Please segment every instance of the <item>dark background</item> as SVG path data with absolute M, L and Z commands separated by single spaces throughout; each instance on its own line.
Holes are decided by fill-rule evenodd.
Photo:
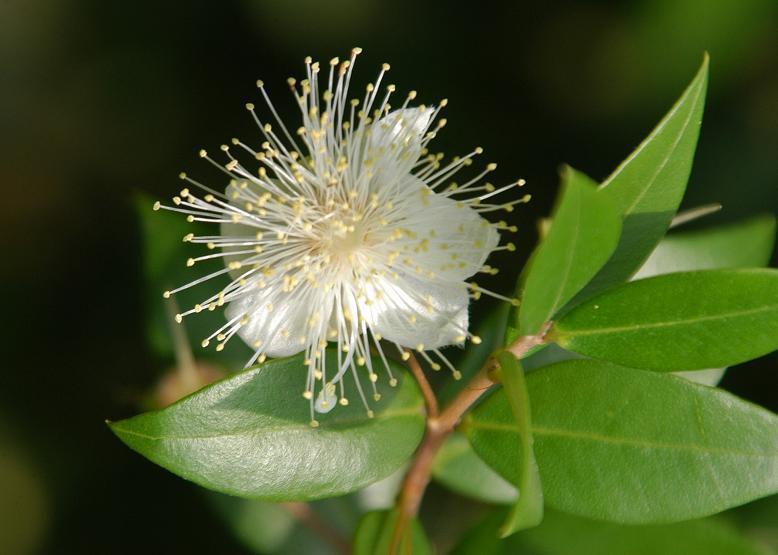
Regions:
M 448 126 L 435 142 L 438 150 L 463 153 L 480 144 L 499 166 L 497 181 L 525 177 L 534 202 L 515 211 L 523 256 L 535 240 L 535 220 L 548 213 L 557 185 L 557 167 L 564 161 L 600 180 L 648 133 L 693 76 L 706 49 L 711 53 L 711 81 L 701 139 L 685 206 L 721 201 L 725 210 L 703 222 L 708 225 L 778 208 L 778 3 L 773 0 L 689 0 L 502 2 L 307 0 L 302 1 L 146 2 L 0 0 L 0 162 L 4 361 L 0 366 L 0 553 L 245 553 L 199 490 L 129 451 L 108 430 L 103 420 L 138 413 L 142 398 L 172 361 L 154 355 L 146 342 L 141 235 L 132 194 L 139 189 L 161 199 L 177 193 L 181 169 L 194 173 L 203 166 L 195 151 L 255 132 L 242 104 L 258 98 L 254 80 L 262 77 L 281 113 L 293 118 L 296 110 L 283 80 L 302 74 L 306 54 L 325 62 L 332 56 L 346 57 L 352 45 L 365 48 L 355 73 L 359 90 L 384 61 L 392 63 L 391 79 L 401 92 L 418 88 L 421 102 L 449 97 Z M 756 402 L 778 410 L 775 355 L 729 371 L 722 386 Z M 504 292 L 520 266 L 503 258 Z

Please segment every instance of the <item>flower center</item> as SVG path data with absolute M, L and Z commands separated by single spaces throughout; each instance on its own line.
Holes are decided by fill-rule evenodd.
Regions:
M 349 226 L 348 229 L 334 232 L 330 239 L 330 252 L 335 256 L 347 257 L 365 244 L 365 235 L 362 226 L 358 225 Z

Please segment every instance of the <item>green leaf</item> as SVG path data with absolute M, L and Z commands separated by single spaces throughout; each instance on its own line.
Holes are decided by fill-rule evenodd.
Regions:
M 532 427 L 535 440 L 535 452 L 544 488 L 545 500 L 550 506 L 580 516 L 623 523 L 665 523 L 705 516 L 778 491 L 778 416 L 723 391 L 691 383 L 676 376 L 636 370 L 590 360 L 570 360 L 537 370 L 526 377 L 532 405 Z M 465 428 L 472 445 L 487 445 L 477 450 L 484 460 L 507 479 L 515 472 L 509 462 L 520 456 L 512 411 L 505 392 L 499 389 L 473 412 Z
M 598 194 L 595 183 L 584 175 L 566 166 L 562 173 L 563 189 L 559 203 L 554 213 L 552 225 L 547 235 L 531 258 L 523 287 L 518 315 L 518 327 L 520 334 L 528 335 L 538 332 L 544 323 L 548 320 L 590 281 L 612 254 L 618 242 L 621 226 L 620 218 L 612 201 L 604 195 Z
M 665 236 L 634 278 L 645 278 L 678 271 L 725 268 L 752 267 L 766 266 L 769 262 L 774 248 L 776 225 L 775 217 L 771 215 L 756 217 L 720 227 L 698 231 L 675 233 Z M 714 386 L 719 383 L 725 372 L 725 367 L 687 372 L 677 372 L 680 376 L 705 385 Z
M 532 372 L 538 369 L 555 363 L 572 359 L 588 358 L 578 354 L 565 350 L 556 344 L 552 343 L 545 343 L 543 349 L 521 360 L 522 366 L 527 373 Z
M 502 541 L 495 540 L 494 531 L 502 513 L 491 514 L 469 532 L 454 551 L 454 555 L 513 555 L 517 553 L 539 555 L 767 555 L 767 551 L 745 537 L 728 523 L 719 518 L 711 518 L 671 524 L 642 526 L 627 526 L 591 520 L 549 510 L 543 523 L 538 527 Z
M 421 397 L 412 380 L 404 380 L 394 389 L 384 382 L 377 383 L 382 400 L 372 403 L 375 417 L 369 419 L 354 390 L 356 385 L 346 380 L 346 392 L 353 402 L 318 417 L 319 428 L 311 428 L 308 402 L 300 395 L 306 380 L 302 354 L 290 358 L 274 360 L 203 389 L 168 408 L 109 424 L 122 441 L 152 461 L 185 478 L 210 489 L 241 497 L 275 500 L 306 500 L 346 494 L 387 476 L 406 462 L 420 441 L 424 427 Z M 327 366 L 335 367 L 337 354 L 328 352 Z M 404 373 L 398 366 L 394 373 L 400 378 Z
M 635 280 L 673 272 L 708 269 L 729 268 L 762 267 L 768 265 L 773 251 L 776 231 L 776 221 L 773 215 L 750 218 L 730 225 L 699 231 L 672 233 L 663 239 L 635 276 Z
M 474 499 L 491 503 L 506 504 L 514 502 L 517 498 L 517 491 L 512 485 L 497 474 L 485 463 L 479 458 L 463 435 L 456 433 L 449 437 L 437 455 L 432 468 L 432 475 L 435 480 L 457 493 Z
M 353 544 L 353 555 L 403 555 L 407 554 L 420 555 L 432 555 L 432 550 L 421 526 L 417 519 L 413 519 L 403 527 L 399 536 L 394 539 L 394 535 L 398 516 L 396 510 L 371 512 L 364 515 L 357 528 Z
M 533 449 L 533 438 L 531 428 L 530 402 L 525 383 L 524 372 L 515 356 L 511 352 L 503 351 L 497 357 L 500 366 L 499 373 L 505 395 L 511 408 L 514 418 L 514 425 L 519 437 L 520 447 L 519 452 L 520 458 L 513 461 L 517 478 L 513 483 L 517 486 L 519 498 L 512 508 L 505 522 L 498 532 L 502 538 L 521 530 L 536 526 L 543 520 L 543 495 L 540 477 Z
M 626 280 L 640 267 L 666 232 L 681 202 L 691 170 L 702 118 L 708 77 L 708 57 L 706 54 L 698 73 L 672 108 L 652 132 L 637 148 L 601 185 L 600 193 L 614 201 L 623 217 L 623 226 L 620 241 L 615 253 L 590 284 L 573 302 L 577 303 Z
M 693 370 L 728 366 L 746 361 L 768 353 L 778 348 L 778 269 L 727 269 L 668 274 L 632 282 L 605 293 L 577 307 L 558 321 L 549 333 L 549 338 L 567 350 L 633 367 L 664 371 Z

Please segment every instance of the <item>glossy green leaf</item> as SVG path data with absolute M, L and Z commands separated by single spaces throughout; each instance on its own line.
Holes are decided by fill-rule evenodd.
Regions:
M 404 526 L 398 535 L 394 535 L 397 522 L 397 514 L 396 510 L 371 512 L 364 515 L 357 528 L 353 544 L 353 555 L 432 555 L 432 550 L 421 526 L 417 519 L 413 519 Z
M 758 267 L 767 266 L 773 253 L 776 231 L 776 221 L 773 215 L 752 218 L 724 226 L 698 231 L 679 232 L 667 234 L 634 277 L 638 279 L 674 272 L 708 269 Z
M 708 59 L 707 54 L 696 76 L 672 108 L 651 133 L 637 148 L 602 184 L 600 192 L 615 202 L 623 217 L 623 227 L 618 247 L 609 261 L 576 300 L 581 301 L 628 279 L 643 263 L 666 232 L 681 202 L 691 170 L 702 118 L 708 78 Z
M 705 516 L 778 491 L 778 416 L 723 391 L 691 383 L 675 376 L 626 368 L 591 360 L 570 360 L 540 369 L 526 376 L 532 407 L 532 428 L 546 502 L 553 507 L 579 516 L 624 523 L 665 523 Z M 515 472 L 508 462 L 516 459 L 519 447 L 511 409 L 504 391 L 498 389 L 466 419 L 465 432 L 484 460 L 507 479 Z
M 514 502 L 517 498 L 517 492 L 514 486 L 500 476 L 478 457 L 465 437 L 458 432 L 449 437 L 437 455 L 432 470 L 432 475 L 435 480 L 452 490 L 460 494 L 474 499 L 491 503 L 506 504 Z
M 511 555 L 520 554 L 543 555 L 768 555 L 768 551 L 754 543 L 724 520 L 717 518 L 712 518 L 660 525 L 628 526 L 590 520 L 554 511 L 548 511 L 543 523 L 537 527 L 502 541 L 496 540 L 494 531 L 503 515 L 499 512 L 490 515 L 470 531 L 466 535 L 454 551 L 454 555 Z
M 518 315 L 518 329 L 521 334 L 533 334 L 589 282 L 612 254 L 618 242 L 621 226 L 620 217 L 612 200 L 597 192 L 596 184 L 584 175 L 566 166 L 562 173 L 563 187 L 559 203 L 554 213 L 551 228 L 531 258 L 523 287 Z
M 545 348 L 527 357 L 522 359 L 521 363 L 526 372 L 531 372 L 543 367 L 559 362 L 574 359 L 586 358 L 584 356 L 564 350 L 556 344 L 552 343 L 548 343 L 543 345 Z
M 773 215 L 750 218 L 733 224 L 697 231 L 672 233 L 664 238 L 635 276 L 635 280 L 668 273 L 681 271 L 722 268 L 757 267 L 768 265 L 774 248 L 776 228 L 776 221 Z M 677 372 L 680 376 L 705 385 L 714 386 L 719 383 L 725 372 L 726 368 L 716 368 L 685 372 Z
M 543 495 L 540 477 L 533 449 L 533 439 L 531 427 L 530 400 L 527 392 L 523 369 L 512 353 L 504 351 L 496 356 L 500 366 L 499 375 L 504 392 L 512 411 L 520 445 L 519 453 L 520 458 L 513 461 L 517 478 L 513 483 L 517 486 L 519 498 L 510 511 L 505 522 L 498 532 L 502 538 L 521 530 L 536 526 L 543 520 Z M 473 445 L 478 450 L 477 444 Z
M 358 489 L 389 475 L 407 461 L 420 441 L 424 427 L 421 398 L 413 381 L 404 379 L 396 389 L 381 381 L 377 384 L 382 400 L 373 403 L 375 418 L 368 418 L 351 381 L 346 381 L 346 393 L 353 401 L 317 418 L 321 422 L 318 428 L 311 428 L 308 404 L 301 396 L 306 371 L 300 355 L 272 361 L 205 388 L 167 408 L 110 424 L 112 430 L 129 446 L 154 462 L 183 477 L 210 489 L 237 496 L 270 500 L 307 500 L 344 494 Z M 328 367 L 335 367 L 337 354 L 328 352 Z M 405 373 L 397 367 L 394 374 L 400 377 Z
M 764 355 L 778 348 L 778 269 L 735 269 L 731 270 L 711 270 L 669 274 L 632 282 L 603 294 L 577 307 L 556 323 L 548 337 L 567 350 L 629 366 L 662 371 L 692 370 L 730 366 Z

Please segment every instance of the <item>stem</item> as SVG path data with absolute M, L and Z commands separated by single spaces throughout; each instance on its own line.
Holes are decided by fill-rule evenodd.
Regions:
M 431 467 L 436 454 L 462 417 L 479 398 L 494 385 L 493 371 L 499 367 L 497 362 L 491 355 L 478 372 L 465 387 L 443 410 L 438 416 L 433 416 L 429 408 L 425 435 L 405 476 L 397 502 L 398 516 L 392 538 L 392 549 L 396 548 L 403 530 L 410 519 L 416 516 L 425 490 L 430 480 Z M 552 322 L 547 322 L 537 334 L 520 337 L 506 349 L 519 359 L 534 347 L 542 344 Z M 415 378 L 419 372 L 422 378 L 417 380 L 426 400 L 425 388 L 430 388 L 415 358 L 412 363 L 408 363 Z M 432 404 L 437 410 L 437 402 Z
M 409 356 L 407 364 L 419 386 L 424 399 L 428 418 L 437 418 L 439 413 L 438 403 L 434 393 L 422 369 L 414 355 L 409 350 L 404 352 Z
M 346 555 L 351 554 L 351 547 L 349 541 L 339 532 L 322 519 L 319 516 L 308 504 L 301 502 L 287 502 L 279 504 L 283 508 L 297 520 L 327 542 L 339 553 Z

